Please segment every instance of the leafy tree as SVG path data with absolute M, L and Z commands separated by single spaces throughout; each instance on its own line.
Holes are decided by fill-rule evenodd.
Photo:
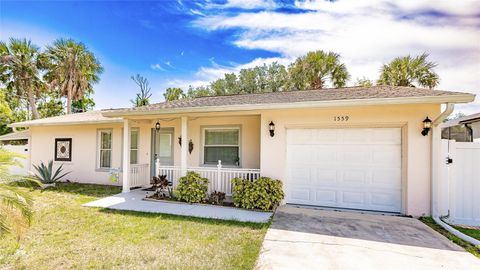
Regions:
M 212 96 L 210 88 L 207 86 L 199 86 L 197 87 L 189 86 L 189 89 L 187 93 L 187 97 L 190 98 L 197 98 L 199 97 Z
M 373 86 L 373 82 L 369 79 L 368 79 L 365 77 L 361 78 L 357 78 L 357 82 L 356 80 L 355 86 L 365 87 L 369 87 Z
M 61 99 L 58 93 L 56 92 L 52 92 L 41 96 L 40 100 L 39 98 L 38 110 L 41 118 L 51 117 L 61 115 L 65 114 L 64 113 L 64 104 Z
M 402 86 L 406 86 L 413 87 L 418 86 L 423 87 L 427 87 L 431 89 L 438 85 L 439 81 L 439 76 L 432 70 L 438 65 L 435 63 L 427 60 L 428 54 L 424 53 L 423 54 L 412 58 L 410 55 L 403 57 L 397 57 L 388 64 L 383 65 L 378 83 L 383 85 Z
M 340 55 L 332 52 L 325 52 L 320 50 L 318 51 L 310 52 L 306 55 L 298 58 L 295 62 L 291 64 L 289 68 L 290 85 L 294 90 L 317 89 L 325 88 L 328 80 L 335 87 L 344 87 L 349 78 L 349 74 L 345 65 L 340 62 Z
M 239 74 L 239 78 L 240 92 L 248 94 L 253 93 L 260 92 L 258 91 L 259 87 L 257 85 L 257 74 L 256 70 L 252 68 L 247 68 L 249 69 L 241 69 Z
M 185 97 L 185 94 L 181 88 L 167 88 L 164 94 L 164 97 L 166 101 L 172 101 L 181 99 Z
M 214 96 L 224 95 L 227 94 L 226 83 L 225 79 L 218 79 L 210 83 L 210 88 Z
M 238 94 L 240 90 L 239 91 L 239 86 L 238 82 L 237 75 L 233 73 L 226 73 L 224 76 L 225 85 L 225 89 L 226 93 L 231 94 Z
M 21 155 L 9 152 L 0 147 L 0 237 L 4 237 L 7 233 L 13 233 L 16 237 L 17 241 L 19 241 L 26 230 L 31 223 L 33 215 L 33 201 L 29 192 L 18 187 L 23 186 L 32 187 L 41 185 L 37 180 L 30 178 L 25 178 L 9 175 L 9 167 L 14 166 L 19 164 L 16 158 L 22 158 Z
M 99 75 L 103 72 L 103 68 L 93 53 L 89 51 L 83 43 L 77 42 L 71 39 L 59 39 L 54 42 L 52 46 L 47 47 L 46 55 L 44 64 L 47 69 L 47 72 L 44 77 L 51 87 L 57 89 L 61 95 L 67 98 L 67 114 L 72 113 L 72 102 L 80 99 L 88 92 L 94 91 L 92 85 L 100 80 Z
M 134 107 L 138 107 L 148 105 L 150 104 L 150 99 L 152 95 L 150 92 L 151 90 L 148 79 L 138 74 L 136 76 L 132 76 L 131 79 L 138 85 L 140 89 L 140 93 L 137 93 L 135 99 L 131 101 L 134 106 Z
M 88 92 L 81 98 L 81 99 L 73 101 L 72 104 L 72 112 L 75 113 L 90 111 L 95 107 L 95 102 Z
M 5 94 L 3 89 L 0 89 L 0 135 L 2 135 L 10 132 L 10 128 L 6 125 L 10 123 L 12 123 L 11 122 L 13 118 L 13 114 L 11 108 L 10 108 L 8 103 L 5 99 Z
M 285 88 L 288 78 L 288 74 L 286 69 L 283 65 L 276 63 L 278 62 L 274 62 L 268 66 L 266 77 L 266 87 L 265 91 L 268 92 L 274 92 L 286 90 Z
M 26 39 L 15 39 L 11 38 L 8 44 L 4 42 L 0 42 L 0 81 L 4 84 L 11 95 L 20 100 L 26 100 L 31 110 L 32 118 L 36 120 L 40 116 L 37 109 L 36 102 L 37 97 L 43 92 L 46 91 L 46 87 L 40 78 L 41 62 L 42 55 L 38 47 L 31 43 L 31 41 Z

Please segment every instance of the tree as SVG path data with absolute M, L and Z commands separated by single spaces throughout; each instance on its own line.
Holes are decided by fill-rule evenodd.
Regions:
M 33 201 L 31 195 L 26 191 L 18 187 L 23 186 L 31 187 L 35 186 L 42 186 L 37 180 L 30 178 L 22 178 L 10 175 L 9 172 L 9 167 L 14 166 L 19 164 L 16 158 L 22 158 L 21 155 L 9 152 L 2 148 L 0 148 L 0 237 L 2 237 L 9 233 L 14 233 L 18 242 L 31 223 L 33 215 Z
M 10 128 L 7 125 L 11 122 L 13 118 L 13 114 L 11 109 L 8 103 L 5 99 L 5 94 L 3 89 L 0 89 L 0 135 L 2 135 L 10 132 Z
M 72 112 L 75 113 L 90 111 L 95 107 L 95 102 L 88 92 L 81 98 L 81 99 L 73 101 L 72 104 Z
M 276 92 L 285 90 L 286 82 L 287 84 L 288 74 L 286 69 L 283 65 L 276 63 L 278 62 L 272 62 L 268 67 L 266 77 L 268 78 L 266 79 L 267 83 L 265 91 L 268 92 Z
M 180 88 L 167 88 L 164 94 L 164 97 L 166 101 L 172 101 L 181 99 L 185 97 L 185 95 L 182 89 Z
M 72 113 L 72 102 L 81 99 L 88 91 L 93 92 L 93 84 L 100 80 L 99 76 L 104 70 L 93 53 L 89 51 L 83 43 L 77 42 L 71 39 L 57 39 L 52 46 L 48 46 L 46 51 L 45 64 L 47 71 L 44 77 L 51 87 L 58 90 L 61 96 L 67 97 L 67 114 Z
M 241 69 L 239 74 L 239 78 L 240 92 L 242 93 L 249 94 L 258 92 L 260 92 L 256 90 L 258 89 L 257 82 L 257 74 L 256 70 L 252 68 L 247 68 L 249 69 Z
M 17 100 L 27 100 L 33 119 L 39 118 L 39 114 L 36 105 L 36 99 L 40 93 L 46 91 L 46 88 L 39 75 L 41 68 L 41 61 L 42 55 L 38 47 L 32 44 L 30 40 L 24 39 L 15 39 L 11 38 L 8 45 L 4 42 L 0 42 L 0 80 Z
M 422 55 L 414 57 L 409 56 L 401 57 L 397 57 L 388 64 L 383 65 L 378 83 L 383 85 L 402 86 L 414 87 L 418 86 L 423 87 L 427 87 L 431 89 L 438 85 L 439 81 L 439 77 L 433 70 L 437 65 L 436 63 L 427 61 L 428 54 L 424 53 Z
M 148 79 L 138 74 L 135 76 L 131 76 L 131 79 L 138 85 L 140 89 L 140 93 L 137 93 L 135 99 L 131 101 L 134 106 L 134 107 L 138 107 L 148 105 L 150 104 L 150 99 L 152 95 L 151 92 L 150 94 L 151 89 L 149 85 Z
M 330 52 L 327 53 L 320 50 L 318 51 L 310 52 L 306 55 L 298 58 L 295 62 L 290 65 L 289 69 L 290 85 L 294 90 L 317 89 L 325 88 L 328 80 L 335 87 L 341 87 L 345 86 L 347 81 L 349 78 L 349 74 L 345 65 L 340 62 L 340 55 L 336 53 Z
M 39 98 L 38 109 L 41 118 L 51 117 L 61 115 L 65 114 L 64 113 L 64 103 L 57 92 L 52 92 L 41 96 L 40 100 Z
M 194 98 L 210 96 L 212 95 L 211 92 L 210 88 L 207 86 L 200 86 L 196 87 L 191 86 L 190 85 L 187 93 L 187 97 L 190 98 Z
M 368 79 L 365 77 L 361 78 L 357 78 L 357 82 L 356 80 L 355 86 L 365 87 L 369 87 L 373 86 L 373 82 L 369 79 Z

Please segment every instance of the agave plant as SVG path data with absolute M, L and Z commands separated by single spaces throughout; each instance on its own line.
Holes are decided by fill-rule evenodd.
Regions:
M 12 153 L 0 147 L 0 239 L 9 233 L 13 233 L 16 237 L 17 241 L 19 241 L 31 222 L 33 215 L 33 200 L 29 191 L 20 187 L 32 187 L 41 186 L 41 184 L 38 180 L 31 178 L 11 175 L 9 172 L 9 166 L 19 166 L 18 158 L 23 158 L 23 156 L 18 154 Z
M 63 164 L 54 171 L 53 166 L 53 162 L 51 159 L 48 163 L 47 167 L 42 161 L 40 165 L 33 165 L 37 172 L 38 173 L 34 175 L 43 183 L 46 184 L 51 184 L 55 183 L 65 176 L 71 172 L 69 172 L 62 174 L 61 174 L 63 170 Z

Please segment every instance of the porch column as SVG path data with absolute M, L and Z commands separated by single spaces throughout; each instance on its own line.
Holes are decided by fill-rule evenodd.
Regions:
M 123 178 L 122 187 L 122 192 L 129 192 L 130 190 L 130 139 L 131 141 L 130 134 L 130 129 L 129 120 L 124 118 L 123 123 L 123 152 L 122 173 L 122 180 Z
M 187 131 L 188 125 L 188 119 L 186 116 L 182 116 L 181 119 L 181 135 L 182 139 L 181 156 L 181 176 L 185 176 L 187 171 L 187 160 L 188 154 L 187 156 L 188 146 L 188 129 Z

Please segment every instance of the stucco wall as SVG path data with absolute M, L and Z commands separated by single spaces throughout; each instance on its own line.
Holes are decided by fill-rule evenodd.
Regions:
M 33 164 L 38 164 L 42 161 L 47 162 L 54 159 L 54 144 L 55 138 L 72 138 L 72 162 L 54 162 L 55 166 L 63 164 L 66 171 L 73 171 L 65 178 L 76 182 L 102 184 L 114 184 L 121 185 L 121 181 L 113 183 L 108 180 L 108 170 L 97 170 L 97 129 L 112 129 L 112 167 L 121 168 L 122 164 L 122 150 L 123 124 L 110 124 L 108 125 L 83 125 L 36 127 L 31 128 L 32 135 L 31 146 L 31 160 Z M 241 127 L 241 166 L 245 168 L 259 168 L 260 160 L 260 116 L 243 116 L 190 118 L 188 122 L 188 133 L 194 144 L 194 150 L 188 156 L 188 166 L 200 166 L 201 144 L 201 127 L 212 126 L 225 126 L 232 125 Z M 139 164 L 150 163 L 151 155 L 151 129 L 157 119 L 152 121 L 138 120 L 131 120 L 131 128 L 138 128 L 140 132 L 139 137 Z M 180 166 L 180 153 L 181 149 L 177 138 L 181 135 L 180 118 L 171 118 L 169 119 L 159 119 L 162 128 L 174 127 L 174 161 L 176 166 Z
M 402 139 L 403 181 L 402 185 L 404 190 L 403 199 L 403 213 L 417 216 L 430 213 L 430 158 L 431 144 L 430 135 L 425 137 L 420 134 L 422 127 L 422 122 L 427 115 L 434 120 L 440 112 L 440 105 L 399 105 L 395 106 L 384 106 L 349 108 L 311 109 L 297 110 L 265 111 L 261 113 L 261 171 L 262 175 L 286 180 L 286 128 L 293 128 L 311 127 L 320 128 L 343 128 L 366 127 L 402 127 Z M 268 125 L 271 121 L 275 122 L 275 137 L 270 137 L 268 130 Z M 349 121 L 334 121 L 334 116 L 349 116 Z

